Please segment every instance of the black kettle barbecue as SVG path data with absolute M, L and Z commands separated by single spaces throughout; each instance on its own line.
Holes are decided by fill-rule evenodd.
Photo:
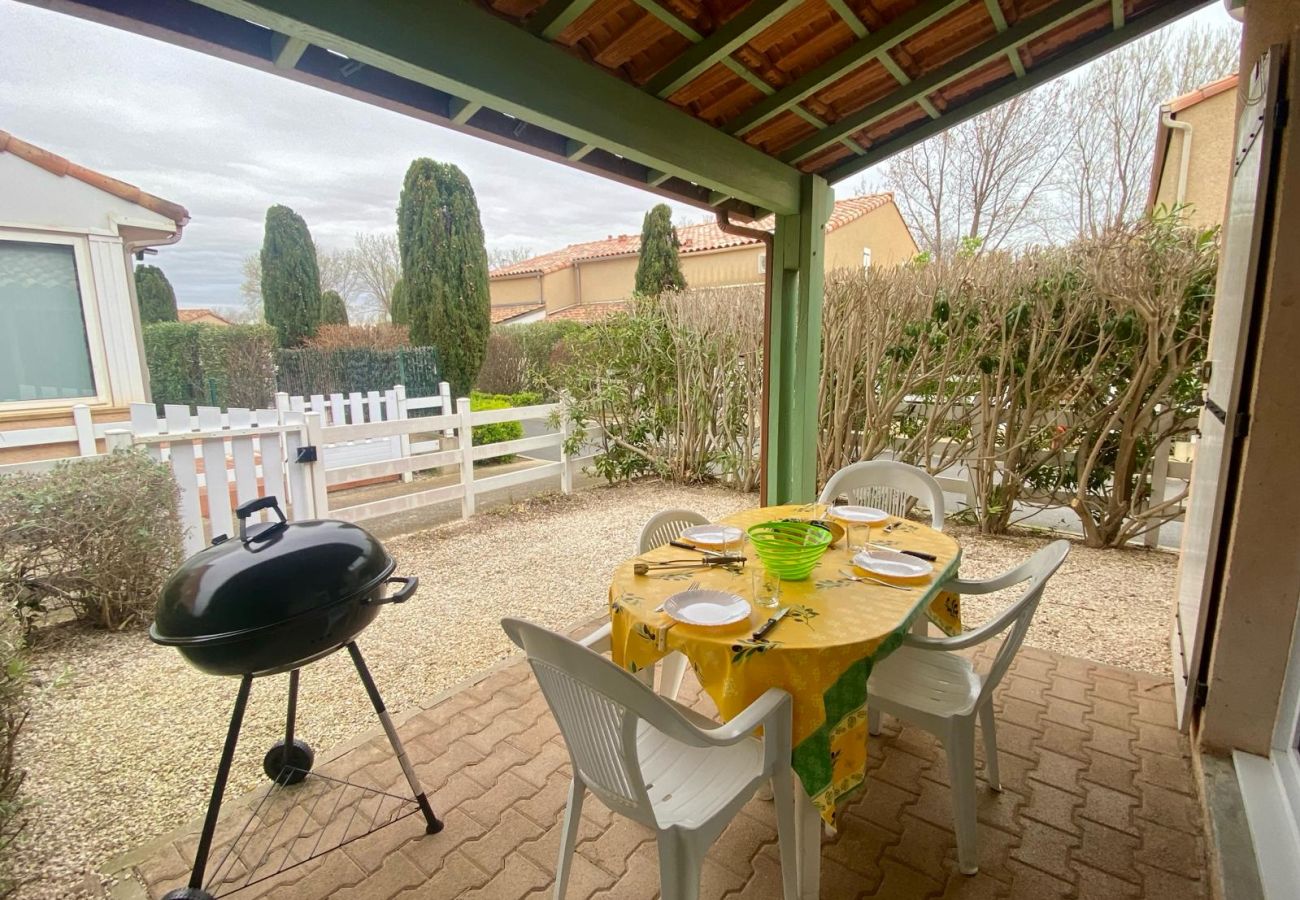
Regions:
M 185 561 L 164 586 L 149 637 L 158 644 L 176 647 L 186 660 L 203 672 L 241 679 L 188 887 L 168 893 L 165 900 L 197 900 L 213 896 L 203 889 L 203 877 L 253 678 L 290 673 L 285 737 L 269 749 L 262 764 L 267 777 L 283 785 L 305 780 L 315 759 L 311 747 L 294 736 L 299 668 L 346 647 L 395 753 L 430 834 L 442 829 L 412 768 L 354 638 L 377 617 L 382 605 L 407 601 L 416 591 L 418 578 L 394 576 L 396 564 L 378 540 L 359 526 L 329 519 L 288 523 L 275 497 L 263 497 L 238 507 L 239 539 L 220 538 Z M 249 519 L 260 510 L 272 510 L 279 521 L 250 524 Z

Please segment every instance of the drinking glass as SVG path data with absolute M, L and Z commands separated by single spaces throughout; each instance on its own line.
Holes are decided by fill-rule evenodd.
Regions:
M 752 592 L 755 606 L 763 608 L 773 608 L 778 606 L 780 602 L 781 581 L 778 575 L 770 571 L 761 562 L 754 560 L 751 565 Z

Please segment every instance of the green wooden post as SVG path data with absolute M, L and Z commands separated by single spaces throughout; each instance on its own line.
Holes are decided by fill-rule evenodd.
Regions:
M 815 500 L 822 306 L 825 257 L 825 226 L 833 204 L 833 193 L 827 182 L 817 175 L 804 175 L 801 180 L 799 213 L 777 217 L 772 253 L 771 353 L 768 362 L 769 408 L 767 426 L 767 505 Z

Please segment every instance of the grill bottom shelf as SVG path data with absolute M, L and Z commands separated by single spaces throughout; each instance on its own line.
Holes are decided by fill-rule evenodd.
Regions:
M 211 859 L 215 860 L 203 889 L 215 897 L 227 897 L 301 865 L 421 811 L 415 799 L 286 765 L 256 801 L 250 814 L 218 827 Z

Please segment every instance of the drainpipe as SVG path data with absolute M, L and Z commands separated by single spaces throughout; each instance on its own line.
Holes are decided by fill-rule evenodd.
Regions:
M 772 232 L 738 225 L 730 221 L 728 211 L 720 208 L 716 213 L 717 225 L 723 233 L 760 240 L 765 256 L 764 275 L 763 356 L 763 377 L 761 399 L 760 457 L 760 506 L 768 503 L 768 470 L 770 382 L 771 332 L 773 282 L 772 250 L 774 237 Z
M 1193 132 L 1193 126 L 1188 122 L 1176 120 L 1171 113 L 1167 112 L 1162 115 L 1162 122 L 1166 127 L 1183 131 L 1183 136 L 1176 194 L 1176 205 L 1182 205 L 1185 201 L 1187 181 Z

